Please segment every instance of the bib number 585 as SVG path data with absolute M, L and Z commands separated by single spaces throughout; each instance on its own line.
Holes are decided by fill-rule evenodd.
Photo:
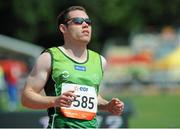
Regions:
M 80 107 L 84 108 L 93 109 L 94 107 L 94 105 L 93 100 L 96 98 L 92 97 L 82 96 L 82 97 L 79 95 L 77 95 L 74 101 L 74 102 L 73 106 L 76 107 Z

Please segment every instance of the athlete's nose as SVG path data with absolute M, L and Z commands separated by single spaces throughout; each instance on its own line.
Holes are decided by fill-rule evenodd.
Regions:
M 83 28 L 88 28 L 90 26 L 84 21 L 82 24 Z

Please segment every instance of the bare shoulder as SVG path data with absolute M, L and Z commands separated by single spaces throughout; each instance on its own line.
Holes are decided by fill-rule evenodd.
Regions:
M 42 69 L 46 69 L 46 70 L 50 68 L 51 66 L 51 57 L 50 53 L 46 52 L 43 53 L 38 57 L 36 62 L 36 66 L 42 68 Z
M 51 68 L 51 55 L 47 52 L 42 53 L 39 57 L 38 57 L 34 66 L 30 74 L 30 76 L 36 77 L 40 75 L 42 73 L 47 73 L 48 74 L 50 72 Z
M 102 67 L 103 69 L 104 70 L 107 64 L 107 60 L 106 62 L 105 56 L 104 58 L 101 54 Z

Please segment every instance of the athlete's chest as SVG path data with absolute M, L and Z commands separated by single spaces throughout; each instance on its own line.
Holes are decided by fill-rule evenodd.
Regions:
M 57 83 L 70 82 L 76 83 L 78 84 L 95 85 L 99 85 L 100 81 L 101 81 L 102 77 L 101 71 L 99 69 L 100 67 L 98 63 L 92 62 L 89 63 L 89 62 L 82 64 L 78 64 L 73 62 L 67 61 L 56 61 L 58 62 L 54 62 L 55 67 L 53 69 L 53 77 L 56 81 Z

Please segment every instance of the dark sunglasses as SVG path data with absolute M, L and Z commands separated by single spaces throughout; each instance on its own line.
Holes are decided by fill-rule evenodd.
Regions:
M 65 22 L 67 25 L 69 21 L 70 21 L 75 24 L 78 25 L 80 25 L 84 22 L 86 22 L 86 24 L 91 25 L 92 23 L 90 19 L 88 18 L 83 18 L 78 17 L 74 18 L 71 18 L 66 20 Z

